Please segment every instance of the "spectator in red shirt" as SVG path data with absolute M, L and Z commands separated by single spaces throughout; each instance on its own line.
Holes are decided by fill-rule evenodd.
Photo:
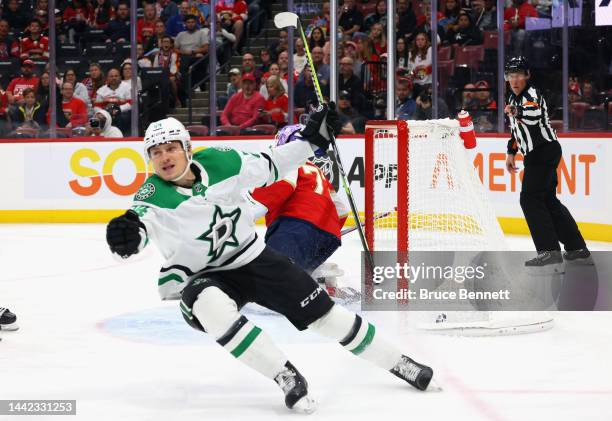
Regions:
M 99 29 L 105 29 L 110 21 L 115 18 L 115 9 L 112 4 L 111 0 L 95 0 L 94 7 L 92 13 L 90 14 L 89 25 L 94 28 Z
M 19 57 L 19 44 L 9 35 L 10 27 L 8 21 L 4 19 L 0 19 L 0 60 L 7 60 L 13 57 Z
M 83 101 L 75 97 L 74 96 L 74 86 L 69 82 L 64 82 L 62 85 L 61 95 L 62 93 L 62 110 L 67 120 L 69 121 L 66 127 L 73 128 L 80 126 L 85 126 L 88 120 L 87 106 Z
M 386 53 L 387 47 L 387 42 L 385 34 L 383 25 L 380 23 L 376 23 L 372 25 L 369 37 L 373 43 L 373 45 L 375 52 L 379 56 Z
M 504 14 L 504 31 L 511 31 L 511 41 L 512 55 L 522 55 L 523 48 L 527 37 L 527 33 L 525 30 L 525 21 L 527 17 L 538 17 L 537 10 L 527 0 L 513 0 L 511 7 L 505 9 Z
M 233 95 L 228 102 L 221 116 L 221 121 L 223 125 L 231 125 L 238 126 L 242 129 L 247 128 L 255 124 L 259 118 L 260 114 L 259 110 L 263 109 L 265 105 L 265 101 L 259 92 L 254 91 L 256 82 L 255 77 L 252 73 L 247 73 L 242 75 L 242 90 Z
M 33 75 L 33 63 L 30 59 L 23 61 L 21 70 L 23 76 L 13 79 L 10 83 L 7 89 L 7 92 L 9 104 L 16 104 L 21 105 L 23 101 L 22 93 L 27 88 L 35 89 L 38 83 L 39 79 Z
M 91 18 L 92 10 L 91 5 L 83 0 L 72 0 L 64 11 L 63 16 L 64 21 L 75 33 L 81 33 L 88 28 L 88 22 Z
M 143 43 L 143 32 L 146 30 L 150 31 L 151 34 L 153 34 L 155 29 L 155 24 L 158 18 L 157 15 L 157 11 L 155 5 L 151 3 L 145 3 L 144 8 L 144 14 L 143 18 L 137 20 L 137 39 L 139 43 Z
M 248 8 L 247 3 L 243 0 L 218 0 L 215 7 L 215 11 L 222 25 L 224 17 L 227 19 L 229 18 L 233 23 L 231 32 L 236 36 L 236 40 L 234 43 L 234 48 L 239 45 L 244 26 L 244 22 L 247 20 L 248 14 Z
M 288 107 L 288 97 L 285 93 L 285 91 L 280 79 L 278 76 L 270 76 L 266 81 L 266 85 L 268 94 L 268 98 L 265 102 L 264 110 L 260 114 L 262 123 L 274 124 L 279 128 L 285 126 L 287 123 Z
M 48 52 L 49 42 L 48 38 L 42 35 L 42 25 L 38 20 L 33 19 L 28 27 L 29 31 L 29 35 L 20 39 L 20 56 L 22 60 L 27 59 L 40 59 L 47 60 L 49 56 L 49 50 Z

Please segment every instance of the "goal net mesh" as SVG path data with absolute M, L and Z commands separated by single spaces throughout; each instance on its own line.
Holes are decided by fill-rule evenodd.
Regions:
M 459 135 L 459 123 L 455 120 L 442 120 L 369 122 L 366 128 L 366 235 L 372 251 L 503 251 L 508 249 L 505 238 L 473 162 Z M 493 329 L 497 333 L 523 333 L 506 330 L 513 325 L 534 325 L 534 330 L 541 329 L 542 322 L 551 318 L 543 312 L 509 312 L 469 311 L 444 312 L 444 323 L 436 323 L 442 314 L 422 314 L 421 328 L 435 330 L 458 330 L 464 333 L 488 334 L 482 330 Z M 456 284 L 451 282 L 439 288 L 446 289 L 456 288 Z

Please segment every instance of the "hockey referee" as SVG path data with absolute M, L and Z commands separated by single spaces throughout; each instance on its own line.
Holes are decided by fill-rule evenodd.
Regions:
M 515 163 L 516 154 L 520 151 L 524 157 L 524 173 L 520 198 L 520 204 L 532 236 L 538 255 L 524 263 L 527 267 L 552 267 L 561 270 L 564 258 L 569 262 L 588 264 L 592 263 L 589 251 L 574 219 L 567 208 L 560 202 L 556 195 L 557 179 L 557 168 L 562 155 L 562 149 L 555 132 L 550 126 L 546 103 L 540 91 L 529 83 L 530 73 L 526 59 L 522 56 L 510 58 L 505 67 L 505 78 L 509 85 L 504 111 L 510 119 L 511 138 L 508 143 L 506 165 L 508 171 L 515 174 L 518 170 Z M 561 254 L 560 242 L 564 244 L 565 253 Z

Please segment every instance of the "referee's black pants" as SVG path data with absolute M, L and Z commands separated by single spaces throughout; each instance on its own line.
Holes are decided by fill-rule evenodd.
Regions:
M 524 158 L 524 173 L 520 198 L 520 204 L 530 230 L 537 251 L 560 250 L 559 242 L 563 243 L 566 250 L 576 250 L 587 247 L 575 221 L 569 211 L 559 200 L 556 195 L 556 190 L 558 182 L 557 169 L 562 153 L 561 146 L 557 140 L 539 146 L 527 154 Z

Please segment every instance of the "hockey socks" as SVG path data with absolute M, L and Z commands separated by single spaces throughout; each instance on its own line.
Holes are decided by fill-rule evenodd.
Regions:
M 425 390 L 433 374 L 431 368 L 417 363 L 405 356 L 393 345 L 377 334 L 374 326 L 359 316 L 338 305 L 335 306 L 324 316 L 309 326 L 309 328 L 325 336 L 336 340 L 346 349 L 357 356 L 361 357 L 401 378 L 420 390 Z

